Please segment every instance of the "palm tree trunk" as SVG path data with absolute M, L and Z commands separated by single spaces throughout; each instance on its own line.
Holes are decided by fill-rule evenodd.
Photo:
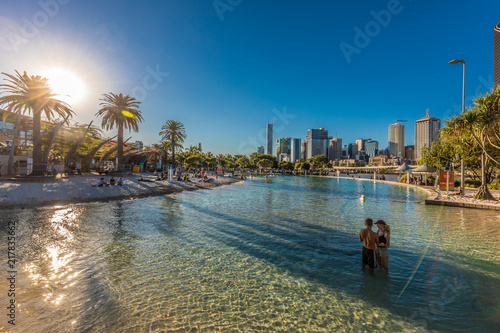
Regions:
M 487 177 L 486 173 L 487 165 L 487 158 L 484 152 L 481 155 L 481 184 L 475 197 L 476 199 L 489 200 L 495 200 L 491 193 L 490 192 L 487 186 Z
M 51 148 L 59 132 L 63 126 L 67 121 L 69 117 L 68 115 L 64 120 L 57 124 L 55 126 L 51 134 L 51 136 L 46 148 L 46 149 L 43 155 L 43 162 L 46 163 L 48 162 L 48 158 L 50 154 Z
M 172 141 L 172 158 L 171 156 L 172 166 L 174 169 L 175 165 L 175 141 Z
M 33 114 L 33 156 L 32 154 L 33 162 L 33 168 L 32 175 L 40 175 L 43 173 L 42 168 L 42 149 L 41 144 L 42 146 L 41 129 L 41 111 L 34 111 Z
M 120 167 L 119 167 L 123 162 L 123 132 L 124 132 L 122 123 L 121 122 L 118 126 L 118 133 L 117 146 L 118 152 L 117 150 L 118 164 L 118 169 L 120 169 Z
M 93 122 L 92 120 L 87 127 L 80 135 L 76 140 L 76 142 L 74 146 L 70 148 L 70 151 L 68 152 L 67 159 L 68 163 L 73 163 L 74 158 L 78 150 L 83 144 L 88 133 Z
M 18 115 L 18 120 L 17 120 L 13 139 L 9 155 L 8 164 L 8 169 L 7 174 L 9 175 L 13 174 L 13 170 L 14 158 L 16 143 L 19 135 L 21 123 L 21 115 Z
M 90 151 L 86 156 L 84 156 L 82 163 L 82 171 L 87 172 L 91 171 L 90 170 L 90 164 L 92 159 L 95 155 L 101 148 L 103 146 L 108 143 L 116 137 L 113 137 L 108 139 L 104 140 Z

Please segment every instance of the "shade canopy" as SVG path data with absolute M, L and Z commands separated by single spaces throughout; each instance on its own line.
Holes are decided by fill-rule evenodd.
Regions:
M 403 164 L 394 170 L 399 171 L 404 171 L 411 170 L 411 168 L 407 163 L 403 163 Z
M 412 170 L 414 172 L 435 172 L 437 168 L 431 167 L 426 163 L 418 167 L 417 168 Z

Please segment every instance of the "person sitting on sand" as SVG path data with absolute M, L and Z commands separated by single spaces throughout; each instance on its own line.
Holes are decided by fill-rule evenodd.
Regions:
M 458 186 L 457 188 L 457 192 L 450 194 L 453 195 L 461 195 L 462 193 L 462 191 L 461 186 Z
M 120 186 L 124 185 L 123 184 L 123 178 L 121 177 L 120 176 L 117 182 L 117 185 Z
M 110 185 L 114 186 L 116 182 L 113 176 L 112 176 L 109 182 L 109 186 Z
M 108 183 L 103 180 L 105 179 L 101 177 L 101 178 L 98 183 L 97 187 L 101 187 L 110 185 Z

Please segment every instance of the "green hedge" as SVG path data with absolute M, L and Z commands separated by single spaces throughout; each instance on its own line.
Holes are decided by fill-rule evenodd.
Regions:
M 500 181 L 495 181 L 497 182 L 492 182 L 492 183 L 488 185 L 488 188 L 495 190 L 500 190 Z

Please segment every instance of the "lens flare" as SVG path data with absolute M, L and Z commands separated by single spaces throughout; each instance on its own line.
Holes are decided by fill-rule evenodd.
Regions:
M 438 213 L 438 218 L 435 224 L 434 229 L 432 235 L 418 264 L 415 268 L 411 274 L 409 279 L 405 285 L 396 299 L 396 302 L 401 297 L 405 290 L 411 282 L 413 278 L 418 270 L 424 259 L 436 234 L 437 228 L 440 222 L 440 216 L 442 215 L 442 211 L 444 207 L 444 203 L 442 206 L 441 204 L 441 210 L 439 215 Z
M 124 110 L 123 109 L 122 113 L 125 117 L 130 118 L 135 118 L 135 115 L 132 113 L 128 111 Z

